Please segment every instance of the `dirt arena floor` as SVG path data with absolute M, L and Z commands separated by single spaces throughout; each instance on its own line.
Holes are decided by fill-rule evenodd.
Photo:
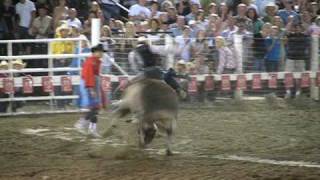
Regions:
M 301 98 L 292 101 L 275 100 L 238 102 L 230 100 L 205 105 L 201 104 L 186 105 L 179 111 L 179 118 L 174 147 L 175 155 L 170 157 L 164 156 L 164 138 L 160 136 L 155 139 L 148 149 L 142 150 L 137 148 L 136 124 L 126 123 L 124 119 L 120 120 L 118 125 L 105 139 L 94 139 L 83 135 L 76 132 L 73 127 L 74 122 L 79 118 L 79 114 L 57 115 L 46 115 L 26 117 L 0 118 L 0 180 L 57 180 L 64 179 L 69 180 L 120 179 L 131 180 L 168 179 L 195 180 L 200 179 L 249 180 L 253 179 L 272 180 L 320 180 L 320 103 Z M 110 121 L 109 115 L 105 112 L 100 115 L 101 122 L 99 128 L 101 132 L 107 128 Z

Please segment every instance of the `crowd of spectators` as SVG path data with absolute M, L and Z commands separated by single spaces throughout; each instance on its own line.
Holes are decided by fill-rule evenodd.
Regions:
M 248 71 L 275 71 L 284 70 L 287 58 L 291 60 L 304 60 L 305 68 L 308 68 L 309 53 L 307 48 L 299 48 L 310 44 L 308 36 L 320 33 L 318 13 L 320 8 L 318 2 L 313 0 L 237 0 L 233 1 L 227 0 L 132 0 L 125 1 L 113 0 L 57 0 L 4 0 L 0 5 L 0 39 L 23 39 L 63 37 L 75 37 L 84 36 L 91 40 L 91 18 L 100 18 L 102 22 L 101 30 L 102 38 L 109 49 L 113 48 L 112 52 L 122 52 L 118 57 L 126 60 L 125 52 L 136 45 L 133 39 L 143 34 L 155 44 L 159 43 L 164 34 L 168 34 L 175 38 L 177 48 L 176 59 L 183 60 L 187 63 L 193 63 L 189 66 L 200 64 L 195 59 L 203 59 L 208 66 L 209 70 L 219 73 L 231 72 Z M 48 53 L 46 45 L 20 45 L 14 48 L 14 54 Z M 243 44 L 242 65 L 237 62 L 239 54 L 235 53 L 234 35 L 243 35 Z M 53 48 L 53 53 L 63 53 L 80 51 L 68 43 L 66 49 L 59 47 Z M 2 44 L 0 48 L 0 55 L 6 55 L 6 46 Z M 112 38 L 127 38 L 117 41 Z M 31 62 L 27 67 L 34 67 Z M 123 9 L 128 8 L 128 13 Z M 112 44 L 120 44 L 113 47 Z M 299 61 L 300 67 L 303 63 Z
M 101 40 L 109 51 L 106 55 L 107 61 L 103 61 L 103 72 L 108 73 L 112 72 L 112 61 L 116 61 L 123 66 L 130 66 L 128 62 L 128 54 L 136 45 L 136 38 L 143 35 L 154 44 L 162 44 L 164 36 L 168 34 L 174 38 L 175 50 L 176 67 L 185 67 L 184 73 L 195 74 L 218 73 L 260 72 L 293 71 L 303 71 L 310 68 L 310 53 L 311 35 L 320 35 L 320 6 L 318 1 L 314 0 L 95 0 L 2 0 L 0 6 L 0 39 L 28 39 L 82 37 L 87 38 L 90 42 L 91 34 L 91 18 L 101 18 Z M 68 41 L 52 43 L 51 53 L 57 54 L 70 53 L 88 52 L 89 43 L 83 42 L 80 48 L 73 43 Z M 47 44 L 21 44 L 13 48 L 15 54 L 49 53 Z M 79 66 L 79 62 L 62 59 L 55 61 L 54 67 Z M 236 35 L 242 35 L 242 54 L 237 53 L 235 43 Z M 46 67 L 48 62 L 38 63 L 29 62 L 26 67 Z M 0 55 L 7 55 L 6 45 L 0 44 Z M 242 62 L 238 62 L 241 56 Z

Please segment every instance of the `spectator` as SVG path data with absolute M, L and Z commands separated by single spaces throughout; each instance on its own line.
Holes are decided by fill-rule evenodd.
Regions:
M 91 30 L 92 20 L 93 18 L 97 18 L 97 16 L 95 12 L 93 11 L 89 12 L 89 14 L 88 18 L 84 23 L 84 24 L 82 32 L 89 40 L 91 37 Z M 79 27 L 76 28 L 80 29 Z
M 52 43 L 52 50 L 51 50 L 53 54 L 73 54 L 75 50 L 74 47 L 74 43 L 71 41 L 57 41 Z M 57 28 L 57 33 L 59 33 L 55 36 L 61 38 L 66 38 L 70 37 L 71 30 L 66 23 Z M 61 59 L 55 59 L 53 64 L 55 68 L 62 67 L 68 67 L 70 64 L 69 59 L 65 59 L 63 58 Z M 57 100 L 56 102 L 57 104 L 57 106 L 60 110 L 60 108 L 65 109 L 68 102 L 67 100 Z M 58 95 L 64 95 L 66 94 L 62 92 L 60 87 L 55 87 L 55 94 Z M 68 73 L 66 72 L 55 72 L 54 75 L 65 75 Z
M 266 10 L 265 12 L 266 7 L 272 4 L 273 5 L 275 5 L 275 0 L 256 0 L 255 3 L 256 7 L 257 5 L 258 11 L 259 16 L 266 16 Z
M 101 41 L 106 51 L 104 54 L 104 56 L 102 62 L 102 74 L 110 74 L 111 72 L 112 62 L 114 62 L 114 53 L 113 51 L 115 43 L 116 43 L 115 40 L 112 39 L 112 32 L 109 26 L 105 25 L 104 25 L 102 29 L 101 36 Z
M 196 56 L 194 62 L 195 62 L 195 66 L 197 74 L 207 74 L 209 73 L 209 69 L 208 65 L 207 65 L 205 60 L 205 56 L 201 54 L 200 54 Z
M 251 19 L 253 27 L 253 34 L 257 34 L 261 31 L 263 24 L 263 22 L 258 15 L 256 11 L 257 10 L 253 8 L 249 8 L 247 12 L 247 15 L 249 19 Z
M 312 18 L 309 12 L 308 11 L 304 11 L 300 13 L 301 21 L 301 23 L 304 29 L 308 30 L 309 28 L 312 24 Z
M 208 14 L 218 14 L 218 8 L 216 4 L 217 3 L 210 3 L 209 8 Z
M 159 4 L 157 0 L 152 0 L 151 3 L 151 18 L 158 18 L 160 14 L 159 8 Z
M 7 101 L 3 101 L 5 102 L 0 102 L 0 113 L 6 113 L 7 111 L 8 105 L 9 107 L 9 102 Z M 3 70 L 8 70 L 9 67 L 7 61 L 3 60 L 0 63 L 0 71 Z M 6 98 L 10 97 L 8 96 L 10 95 L 4 92 L 4 88 L 2 88 L 4 87 L 0 88 L 0 99 Z M 0 78 L 4 78 L 8 77 L 8 73 L 0 73 Z
M 178 57 L 179 59 L 183 59 L 184 61 L 189 62 L 191 58 L 191 51 L 190 53 L 191 47 L 191 31 L 192 31 L 190 27 L 188 26 L 184 26 L 183 33 L 182 35 L 178 36 L 175 39 L 176 44 L 177 42 L 177 51 Z
M 47 11 L 48 11 L 45 6 L 41 6 L 38 10 L 39 15 L 33 22 L 31 27 L 29 31 L 31 36 L 35 37 L 37 39 L 45 38 L 49 38 L 53 33 L 53 29 L 52 25 L 53 25 L 53 18 L 47 15 Z
M 177 12 L 175 7 L 170 7 L 168 10 L 168 17 L 167 24 L 170 25 L 176 23 L 177 19 Z
M 231 16 L 230 15 L 227 21 L 227 27 L 226 29 L 222 31 L 221 36 L 225 38 L 224 39 L 228 45 L 233 44 L 233 36 L 237 31 L 238 33 L 238 26 L 236 26 L 236 22 L 235 17 Z
M 219 17 L 221 17 L 222 22 L 226 21 L 231 14 L 230 10 L 226 3 L 221 3 L 219 9 Z
M 66 0 L 59 0 L 59 2 L 58 6 L 55 7 L 54 10 L 53 16 L 54 20 L 54 29 L 55 29 L 59 26 L 60 26 L 59 22 L 62 20 L 66 20 L 68 16 L 68 9 L 69 9 L 66 5 Z
M 196 20 L 197 14 L 198 16 L 199 8 L 199 4 L 194 3 L 192 4 L 191 5 L 191 11 L 186 17 L 186 21 L 189 22 L 191 20 Z
M 312 35 L 320 35 L 320 16 L 318 17 L 313 21 L 315 22 L 312 22 L 311 26 L 309 26 L 307 30 L 307 34 Z
M 208 41 L 206 37 L 206 31 L 202 30 L 199 30 L 197 33 L 196 38 L 193 42 L 192 40 L 191 48 L 192 56 L 195 57 L 199 57 L 200 55 L 204 56 L 208 54 L 209 53 L 208 50 L 209 50 L 208 45 Z
M 26 76 L 26 74 L 22 73 L 20 73 L 18 72 L 26 67 L 26 63 L 24 63 L 21 59 L 17 59 L 13 61 L 12 64 L 13 69 L 17 70 L 17 73 L 14 73 L 13 76 L 15 77 L 19 77 Z M 23 107 L 24 106 L 24 102 L 22 101 L 13 101 L 12 104 L 12 112 L 17 112 L 18 109 Z M 23 97 L 23 94 L 22 87 L 15 87 L 14 96 L 17 97 Z
M 101 9 L 99 5 L 96 1 L 92 1 L 91 6 L 89 12 L 91 13 L 95 13 L 96 16 L 98 16 L 98 13 Z M 90 14 L 89 15 L 90 17 Z
M 191 5 L 189 0 L 180 0 L 179 3 L 177 3 L 178 14 L 183 16 L 187 16 L 191 11 Z
M 264 38 L 270 35 L 271 35 L 271 29 L 272 25 L 269 23 L 265 23 L 262 28 L 262 29 L 259 33 L 255 34 L 254 35 L 253 43 L 252 46 L 254 61 L 254 71 L 258 72 L 262 72 L 265 71 L 265 64 L 264 59 L 266 51 L 265 42 Z
M 106 24 L 108 24 L 109 25 L 111 17 L 112 18 L 118 18 L 120 14 L 120 8 L 114 3 L 119 3 L 119 0 L 98 0 L 99 3 L 104 15 L 104 20 L 105 18 Z
M 228 74 L 238 72 L 241 66 L 237 60 L 235 54 L 232 49 L 227 46 L 226 43 L 225 39 L 221 36 L 217 36 L 216 39 L 216 48 L 218 49 L 219 57 L 219 62 L 217 70 L 218 75 L 219 74 Z
M 139 0 L 139 3 L 134 5 L 130 7 L 129 12 L 129 19 L 132 21 L 141 21 L 151 17 L 151 12 L 146 6 L 146 0 Z
M 280 67 L 280 64 L 284 55 L 282 38 L 284 38 L 281 35 L 280 28 L 277 26 L 272 26 L 272 31 L 270 36 L 266 37 L 265 42 L 266 49 L 265 62 L 266 71 L 269 72 L 278 72 Z
M 302 72 L 306 70 L 306 61 L 309 60 L 310 56 L 310 36 L 305 35 L 303 32 L 303 28 L 301 24 L 294 25 L 289 20 L 288 24 L 287 43 L 287 59 L 285 63 L 285 71 L 292 72 Z M 300 85 L 300 81 L 296 78 L 296 85 L 294 89 L 295 91 L 295 95 L 298 96 L 300 95 L 301 91 Z M 291 96 L 291 90 L 289 88 L 286 92 L 286 98 L 292 97 Z
M 248 18 L 246 14 L 247 13 L 247 9 L 248 9 L 246 5 L 244 4 L 239 4 L 237 8 L 237 16 L 235 16 L 235 20 L 237 25 L 240 22 L 244 22 L 245 25 L 247 30 L 250 31 L 252 31 L 252 23 L 251 19 Z
M 285 7 L 285 9 L 280 9 L 278 12 L 278 16 L 280 16 L 285 26 L 288 22 L 288 20 L 289 16 L 293 16 L 294 20 L 294 22 L 296 25 L 299 21 L 299 16 L 293 9 L 293 1 L 291 0 L 284 0 L 282 1 Z
M 266 23 L 268 22 L 272 24 L 274 23 L 274 18 L 277 14 L 277 6 L 275 4 L 271 3 L 270 3 L 266 5 L 265 8 L 265 14 L 267 14 L 263 17 L 262 21 Z
M 68 16 L 69 14 L 67 21 L 68 26 L 70 27 L 74 26 L 72 27 L 76 27 L 80 29 L 82 28 L 82 24 L 80 20 L 77 17 L 77 10 L 73 8 L 72 8 L 68 10 Z
M 169 31 L 172 32 L 172 36 L 174 37 L 182 35 L 184 26 L 185 26 L 185 17 L 183 16 L 179 16 L 177 17 L 177 21 L 176 23 L 171 25 L 171 27 Z
M 166 1 L 162 2 L 161 7 L 161 12 L 168 12 L 170 7 L 174 7 L 172 2 L 169 0 L 164 0 Z
M 12 4 L 12 1 L 10 0 L 4 0 L 2 4 L 0 4 L 0 23 L 3 23 L 3 33 L 4 31 L 3 37 L 0 37 L 0 39 L 14 39 L 15 31 L 16 28 L 15 27 L 16 21 L 15 16 L 16 18 L 15 8 Z
M 19 3 L 16 4 L 15 9 L 17 14 L 19 18 L 18 29 L 18 37 L 21 39 L 26 39 L 30 38 L 28 31 L 34 19 L 36 14 L 36 10 L 35 6 L 33 2 L 29 0 L 20 0 Z M 31 47 L 29 46 L 25 46 L 22 50 L 20 46 L 20 53 L 24 53 L 22 52 L 23 50 L 28 54 L 32 53 L 31 52 Z

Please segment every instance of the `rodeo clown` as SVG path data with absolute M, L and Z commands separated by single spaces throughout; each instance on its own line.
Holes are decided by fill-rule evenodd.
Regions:
M 174 68 L 170 68 L 167 72 L 164 72 L 161 68 L 161 58 L 159 54 L 161 53 L 160 51 L 151 45 L 150 44 L 148 39 L 142 36 L 138 38 L 138 40 L 137 45 L 133 51 L 129 53 L 129 62 L 133 73 L 138 73 L 138 76 L 132 81 L 138 80 L 142 78 L 147 78 L 163 80 L 175 90 L 180 97 L 185 98 L 186 94 L 182 89 L 178 82 L 173 78 L 178 77 L 175 72 Z
M 98 120 L 97 115 L 102 103 L 101 97 L 100 84 L 100 75 L 101 63 L 103 55 L 105 51 L 102 44 L 99 44 L 91 48 L 92 55 L 87 58 L 84 63 L 82 69 L 82 79 L 84 82 L 89 98 L 88 97 L 89 102 L 88 104 L 89 112 L 86 113 L 84 117 L 81 117 L 79 121 L 74 126 L 82 133 L 87 133 L 92 136 L 97 138 L 101 137 L 97 130 L 97 122 Z

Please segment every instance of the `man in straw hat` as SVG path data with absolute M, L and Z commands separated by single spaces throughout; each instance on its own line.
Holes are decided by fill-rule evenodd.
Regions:
M 9 104 L 8 102 L 0 102 L 0 113 L 5 113 L 7 112 L 7 108 Z M 3 59 L 0 63 L 0 70 L 8 70 L 8 62 L 4 60 Z M 1 88 L 0 89 L 0 99 L 4 98 L 8 98 L 10 96 L 2 90 L 4 90 L 5 89 Z M 0 73 L 0 78 L 4 78 L 9 76 L 8 75 L 7 73 Z
M 91 48 L 92 55 L 88 57 L 85 61 L 83 65 L 82 72 L 82 80 L 84 81 L 88 94 L 89 98 L 89 102 L 88 107 L 90 111 L 86 113 L 84 117 L 80 118 L 80 119 L 75 125 L 76 128 L 82 133 L 88 133 L 96 138 L 101 137 L 97 130 L 97 122 L 98 120 L 97 115 L 101 105 L 100 79 L 100 74 L 101 58 L 103 57 L 104 49 L 103 44 L 99 44 Z

